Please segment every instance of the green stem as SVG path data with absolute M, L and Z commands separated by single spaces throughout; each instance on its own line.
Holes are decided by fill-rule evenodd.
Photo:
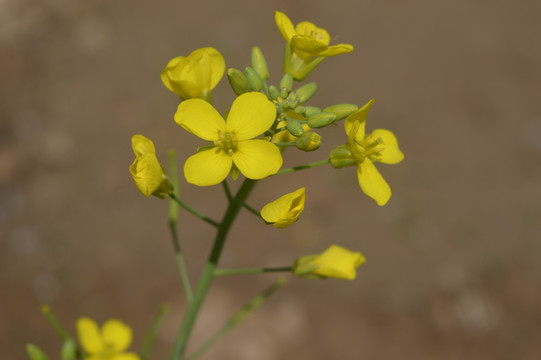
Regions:
M 260 212 L 248 205 L 249 204 L 244 203 L 242 204 L 244 208 L 245 208 L 252 213 L 258 217 L 261 218 Z
M 296 166 L 288 168 L 284 168 L 278 171 L 275 175 L 277 175 L 284 174 L 296 171 L 315 167 L 327 164 L 329 163 L 329 159 L 324 159 L 326 160 L 322 160 L 310 163 L 303 165 Z
M 178 237 L 177 224 L 178 224 L 179 210 L 177 203 L 172 199 L 170 199 L 169 214 L 169 226 L 173 242 L 177 266 L 182 282 L 186 298 L 189 304 L 192 300 L 193 296 L 192 289 L 188 273 L 182 253 Z M 169 163 L 171 175 L 171 181 L 174 188 L 173 192 L 174 196 L 178 198 L 179 192 L 179 183 L 178 170 L 176 164 L 176 155 L 174 150 L 169 150 Z
M 203 93 L 203 100 L 207 101 L 210 105 L 213 105 L 213 98 L 211 90 L 205 90 Z
M 178 198 L 175 194 L 171 194 L 170 197 L 173 200 L 179 205 L 185 209 L 192 214 L 199 218 L 215 227 L 219 228 L 221 224 L 203 214 L 200 212 L 194 209 Z
M 51 308 L 47 305 L 43 305 L 41 309 L 42 313 L 48 320 L 57 334 L 64 342 L 69 341 L 76 343 L 73 339 L 68 333 L 62 326 L 56 317 L 52 312 Z M 77 359 L 81 359 L 83 358 L 81 349 L 76 346 L 76 350 L 75 354 Z
M 155 341 L 158 332 L 166 316 L 169 311 L 169 307 L 166 305 L 162 305 L 159 310 L 151 325 L 146 334 L 144 339 L 140 354 L 141 360 L 149 360 Z
M 193 300 L 190 304 L 177 337 L 172 359 L 181 359 L 186 348 L 186 344 L 189 338 L 190 334 L 203 301 L 212 282 L 216 268 L 229 231 L 244 202 L 257 182 L 250 179 L 245 179 L 238 192 L 229 204 L 219 228 L 210 254 L 196 289 Z
M 223 188 L 229 203 L 232 199 L 232 196 L 226 179 L 225 178 L 222 182 Z
M 214 276 L 238 275 L 251 274 L 269 273 L 274 272 L 290 272 L 292 269 L 291 265 L 287 267 L 267 268 L 251 268 L 229 269 L 215 269 Z
M 249 315 L 258 308 L 274 293 L 286 284 L 286 278 L 280 278 L 268 288 L 254 298 L 242 308 L 238 311 L 214 334 L 194 353 L 188 357 L 188 360 L 195 360 L 198 358 L 218 341 L 221 337 L 240 323 Z

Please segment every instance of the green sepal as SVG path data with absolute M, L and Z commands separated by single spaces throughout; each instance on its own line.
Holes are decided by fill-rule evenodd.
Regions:
M 239 176 L 240 172 L 239 170 L 233 162 L 233 164 L 231 169 L 231 173 L 230 173 L 233 180 L 237 180 Z
M 302 104 L 309 100 L 314 94 L 317 89 L 317 85 L 315 82 L 311 82 L 302 86 L 296 90 L 297 98 L 300 104 Z
M 289 73 L 285 73 L 281 79 L 280 84 L 280 88 L 281 90 L 285 89 L 288 93 L 292 90 L 293 84 L 293 80 L 292 76 Z M 283 98 L 287 97 L 287 94 L 286 96 L 282 96 Z
M 33 344 L 29 343 L 26 347 L 27 353 L 28 355 L 31 360 L 46 360 L 50 359 L 48 357 L 40 348 Z
M 277 100 L 280 96 L 280 92 L 276 86 L 272 85 L 270 85 L 268 89 L 269 89 L 269 95 L 272 100 Z
M 330 125 L 335 120 L 336 116 L 335 114 L 331 113 L 323 112 L 319 112 L 321 113 L 318 113 L 308 117 L 308 126 L 312 128 L 321 128 Z
M 261 79 L 266 80 L 268 80 L 269 76 L 269 73 L 267 63 L 265 58 L 262 52 L 258 46 L 254 46 L 253 48 L 252 46 L 251 60 L 252 68 L 257 72 Z
M 305 109 L 305 116 L 308 117 L 309 117 L 321 112 L 321 109 L 317 107 L 311 106 L 306 106 Z
M 251 67 L 246 67 L 245 70 L 245 74 L 249 84 L 252 90 L 258 92 L 263 88 L 263 81 L 259 74 Z
M 331 106 L 327 107 L 322 111 L 327 112 L 333 113 L 337 116 L 336 117 L 335 121 L 340 120 L 345 118 L 354 112 L 358 110 L 358 106 L 353 104 L 338 104 Z
M 298 137 L 302 136 L 304 134 L 304 130 L 301 123 L 298 120 L 294 119 L 288 119 L 287 126 L 286 126 L 291 135 Z
M 61 353 L 61 359 L 64 360 L 72 360 L 76 359 L 77 353 L 77 348 L 75 343 L 72 339 L 68 339 L 63 343 Z
M 235 93 L 235 94 L 239 96 L 244 93 L 252 91 L 247 78 L 242 72 L 234 68 L 229 68 L 227 71 L 227 76 L 231 87 Z

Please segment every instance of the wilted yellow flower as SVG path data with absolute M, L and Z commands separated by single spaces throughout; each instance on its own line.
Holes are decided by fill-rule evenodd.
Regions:
M 344 148 L 350 151 L 353 160 L 358 166 L 357 170 L 358 180 L 361 188 L 365 194 L 372 198 L 381 206 L 385 205 L 388 201 L 391 195 L 391 189 L 387 183 L 383 178 L 375 166 L 373 162 L 379 162 L 387 164 L 395 164 L 403 161 L 404 155 L 399 148 L 397 140 L 395 136 L 391 131 L 383 129 L 376 129 L 370 134 L 365 134 L 365 125 L 367 114 L 374 100 L 370 100 L 367 104 L 347 117 L 345 121 L 345 130 L 348 136 L 348 143 Z
M 132 341 L 132 332 L 131 328 L 120 321 L 115 319 L 111 319 L 105 322 L 100 329 L 95 321 L 89 318 L 84 317 L 77 320 L 77 330 L 79 341 L 83 349 L 88 355 L 87 360 L 140 360 L 139 356 L 133 352 L 126 352 Z
M 305 195 L 305 188 L 303 187 L 291 193 L 284 195 L 270 203 L 266 204 L 260 211 L 261 216 L 266 222 L 271 223 L 277 228 L 284 228 L 296 222 L 304 209 Z
M 225 70 L 225 62 L 223 56 L 215 49 L 211 47 L 206 47 L 194 51 L 187 57 L 180 56 L 170 60 L 166 67 L 161 73 L 161 79 L 163 83 L 168 89 L 177 94 L 183 99 L 198 98 L 207 98 L 209 93 L 220 82 Z
M 245 177 L 252 179 L 261 179 L 276 173 L 282 165 L 282 156 L 276 145 L 264 139 L 252 139 L 270 128 L 276 118 L 276 107 L 263 93 L 250 92 L 241 95 L 234 101 L 226 121 L 211 105 L 201 99 L 192 99 L 182 102 L 178 107 L 175 117 L 175 121 L 189 132 L 207 141 L 212 141 L 214 146 L 201 151 L 187 159 L 184 166 L 184 174 L 187 182 L 200 186 L 206 186 L 218 184 L 226 178 L 234 164 Z
M 148 197 L 152 194 L 162 198 L 166 197 L 172 193 L 173 189 L 172 185 L 167 178 L 164 170 L 157 158 L 154 145 L 152 141 L 140 134 L 132 136 L 132 148 L 136 156 L 136 158 L 129 169 L 137 187 L 144 196 Z
M 352 280 L 356 278 L 356 268 L 365 262 L 364 256 L 359 252 L 353 252 L 336 245 L 331 245 L 324 253 L 317 255 L 309 255 L 299 258 L 295 263 L 292 270 L 296 276 L 310 278 L 324 278 L 329 277 Z

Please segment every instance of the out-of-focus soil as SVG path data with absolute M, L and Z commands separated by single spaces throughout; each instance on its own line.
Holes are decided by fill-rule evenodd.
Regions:
M 223 52 L 228 67 L 243 68 L 249 64 L 251 46 L 260 45 L 271 67 L 271 83 L 278 83 L 284 42 L 274 24 L 273 10 L 283 10 L 295 22 L 309 20 L 328 29 L 334 42 L 353 43 L 355 52 L 325 60 L 309 79 L 320 86 L 311 104 L 325 106 L 341 102 L 362 104 L 375 97 L 367 127 L 393 129 L 406 156 L 402 164 L 379 167 L 394 191 L 390 203 L 381 209 L 360 191 L 354 169 L 321 168 L 261 181 L 249 202 L 257 208 L 288 191 L 307 186 L 306 209 L 299 222 L 284 231 L 267 226 L 246 211 L 233 229 L 221 262 L 224 267 L 284 266 L 303 254 L 320 252 L 333 242 L 363 252 L 367 259 L 355 281 L 290 279 L 289 284 L 201 359 L 324 359 L 517 359 L 532 360 L 541 357 L 541 42 L 541 3 L 537 1 L 362 1 L 190 2 L 76 1 L 0 0 L 0 359 L 25 359 L 25 343 L 36 343 L 56 359 L 61 343 L 39 311 L 41 304 L 50 304 L 61 322 L 72 332 L 79 316 L 89 316 L 101 322 L 114 316 L 133 326 L 135 350 L 141 345 L 144 332 L 161 304 L 168 303 L 172 308 L 157 341 L 156 360 L 169 355 L 185 306 L 168 231 L 166 201 L 140 196 L 127 170 L 133 159 L 129 138 L 138 132 L 154 140 L 163 163 L 170 148 L 177 149 L 180 164 L 202 143 L 172 122 L 179 99 L 162 85 L 158 75 L 169 59 L 211 45 Z M 223 323 L 229 314 L 276 279 L 276 275 L 219 278 L 212 287 L 193 336 L 192 350 Z M 192 280 L 197 281 L 215 231 L 183 211 L 179 229 Z M 220 187 L 197 188 L 182 182 L 182 199 L 217 219 L 226 204 Z M 309 154 L 286 153 L 285 167 L 326 157 L 329 150 L 345 141 L 341 125 L 322 132 L 325 144 L 321 151 Z M 234 98 L 225 78 L 214 92 L 216 106 L 223 112 Z

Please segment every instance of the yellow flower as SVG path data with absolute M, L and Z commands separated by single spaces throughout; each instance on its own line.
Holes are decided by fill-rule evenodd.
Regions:
M 184 166 L 184 174 L 187 182 L 200 186 L 207 186 L 217 184 L 226 178 L 234 164 L 245 177 L 252 179 L 261 179 L 274 174 L 279 170 L 282 164 L 282 156 L 276 145 L 264 139 L 251 139 L 267 131 L 276 119 L 276 107 L 263 93 L 251 92 L 240 95 L 233 103 L 226 121 L 211 105 L 201 99 L 192 99 L 182 102 L 178 107 L 175 117 L 175 121 L 189 132 L 205 140 L 213 142 L 213 146 L 203 150 L 187 159 Z
M 144 196 L 148 197 L 152 194 L 162 198 L 166 197 L 172 193 L 173 189 L 172 185 L 167 178 L 163 168 L 157 159 L 153 142 L 142 135 L 134 135 L 132 138 L 132 148 L 136 156 L 136 158 L 129 169 L 137 187 Z
M 268 223 L 272 223 L 277 228 L 284 228 L 296 222 L 304 209 L 305 195 L 305 188 L 303 187 L 291 193 L 284 195 L 270 203 L 266 204 L 260 211 L 261 217 Z
M 376 201 L 378 205 L 382 206 L 386 204 L 391 196 L 391 189 L 387 183 L 383 178 L 375 166 L 373 162 L 379 162 L 387 164 L 395 164 L 401 162 L 404 156 L 399 148 L 397 140 L 395 136 L 391 131 L 383 129 L 376 129 L 370 134 L 365 134 L 365 125 L 367 114 L 374 100 L 370 100 L 367 104 L 347 117 L 345 121 L 345 130 L 348 136 L 348 144 L 346 147 L 350 152 L 353 160 L 357 165 L 357 173 L 360 186 L 364 193 Z
M 126 352 L 132 341 L 132 332 L 131 328 L 120 321 L 115 319 L 111 319 L 105 322 L 100 329 L 95 321 L 89 318 L 82 317 L 77 322 L 77 330 L 79 341 L 82 347 L 87 354 L 86 360 L 140 360 L 139 356 L 135 353 L 131 352 Z
M 292 270 L 296 276 L 311 278 L 324 278 L 329 277 L 352 280 L 356 278 L 356 268 L 365 262 L 364 256 L 359 252 L 353 252 L 336 245 L 331 245 L 324 253 L 317 255 L 309 255 L 299 258 L 295 263 Z
M 307 21 L 300 22 L 294 27 L 290 19 L 283 12 L 275 11 L 275 21 L 281 34 L 286 41 L 292 43 L 296 50 L 301 52 L 310 56 L 322 56 L 329 57 L 353 51 L 353 46 L 349 44 L 341 44 L 329 46 L 330 36 L 326 30 L 318 27 L 312 23 Z
M 306 21 L 300 22 L 295 28 L 290 20 L 283 12 L 275 11 L 275 21 L 279 30 L 283 37 L 287 41 L 286 52 L 284 58 L 284 72 L 291 74 L 294 79 L 301 81 L 327 57 L 335 56 L 353 51 L 353 46 L 349 44 L 341 44 L 329 46 L 330 36 L 326 30 Z
M 194 51 L 187 57 L 180 56 L 170 60 L 166 67 L 161 73 L 161 79 L 163 83 L 168 89 L 177 94 L 183 99 L 198 98 L 208 98 L 210 92 L 220 82 L 225 70 L 225 62 L 223 56 L 215 49 L 211 47 L 206 47 Z

